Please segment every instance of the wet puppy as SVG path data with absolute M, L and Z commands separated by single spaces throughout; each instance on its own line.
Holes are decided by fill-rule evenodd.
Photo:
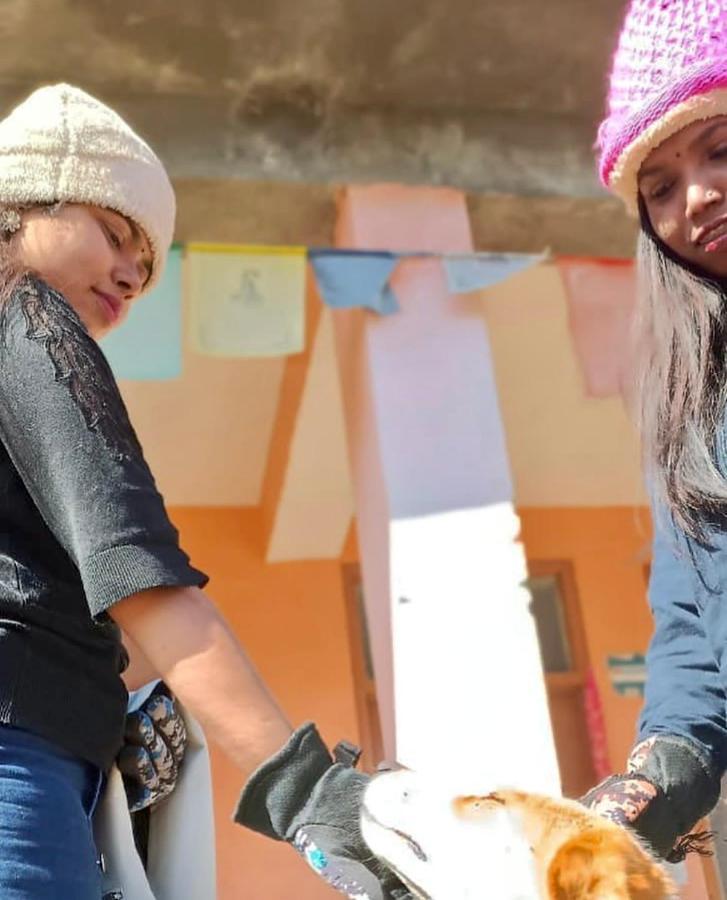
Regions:
M 649 900 L 664 900 L 677 897 L 675 885 L 630 832 L 593 814 L 572 800 L 555 799 L 509 790 L 498 791 L 482 796 L 459 796 L 409 770 L 382 774 L 371 781 L 364 796 L 361 825 L 364 837 L 373 852 L 400 877 L 416 897 L 425 900 Z

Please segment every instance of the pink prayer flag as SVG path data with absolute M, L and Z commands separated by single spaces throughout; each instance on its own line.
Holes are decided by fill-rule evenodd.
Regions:
M 621 393 L 624 382 L 631 319 L 635 303 L 636 285 L 634 266 L 630 261 L 616 261 L 560 259 L 558 265 L 567 298 L 570 329 L 575 351 L 585 382 L 587 395 L 594 397 L 607 397 Z

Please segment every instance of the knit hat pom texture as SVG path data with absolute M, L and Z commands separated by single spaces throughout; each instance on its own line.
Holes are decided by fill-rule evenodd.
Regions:
M 633 0 L 627 12 L 613 63 L 608 101 L 608 114 L 599 130 L 598 143 L 601 153 L 599 169 L 602 182 L 623 198 L 631 211 L 636 212 L 638 171 L 650 152 L 671 136 L 694 121 L 727 114 L 727 0 Z

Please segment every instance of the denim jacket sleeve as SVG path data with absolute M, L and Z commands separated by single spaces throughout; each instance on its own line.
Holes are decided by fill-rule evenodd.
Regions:
M 649 602 L 654 620 L 654 630 L 646 658 L 647 674 L 644 706 L 639 722 L 638 741 L 654 736 L 671 736 L 686 739 L 712 778 L 720 778 L 726 767 L 727 743 L 726 699 L 721 676 L 705 632 L 697 601 L 696 576 L 684 537 L 676 531 L 667 515 L 654 510 L 654 537 Z

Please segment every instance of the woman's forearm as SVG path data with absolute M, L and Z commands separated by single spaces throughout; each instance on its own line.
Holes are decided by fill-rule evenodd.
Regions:
M 110 614 L 201 724 L 206 733 L 231 759 L 246 777 L 285 743 L 291 732 L 290 724 L 270 695 L 238 642 L 210 600 L 198 588 L 154 588 L 134 595 L 121 601 L 109 610 Z
M 122 641 L 129 657 L 129 664 L 122 674 L 122 678 L 128 691 L 135 691 L 147 684 L 160 678 L 160 676 L 135 642 L 128 634 L 122 632 Z

